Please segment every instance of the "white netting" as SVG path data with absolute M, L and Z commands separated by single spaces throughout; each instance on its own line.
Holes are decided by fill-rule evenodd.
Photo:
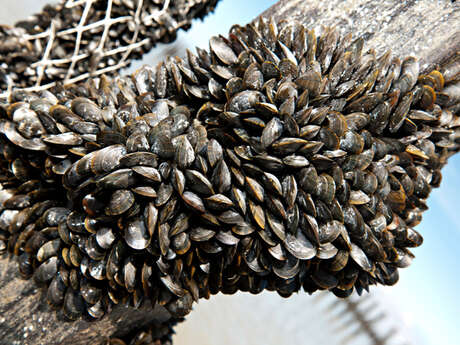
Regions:
M 14 89 L 37 91 L 52 87 L 56 82 L 61 81 L 65 84 L 73 83 L 89 77 L 112 73 L 128 65 L 134 59 L 139 58 L 157 42 L 169 42 L 175 38 L 177 30 L 181 28 L 188 28 L 192 19 L 203 16 L 214 8 L 217 0 L 66 0 L 54 6 L 46 6 L 42 12 L 18 24 L 14 27 L 0 26 L 0 98 L 5 98 Z

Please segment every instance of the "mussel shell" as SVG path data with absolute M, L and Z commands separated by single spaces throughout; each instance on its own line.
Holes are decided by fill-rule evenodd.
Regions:
M 150 241 L 150 236 L 144 223 L 143 219 L 137 219 L 128 223 L 125 229 L 124 238 L 129 247 L 136 250 L 140 250 L 144 249 L 149 245 Z
M 113 192 L 108 205 L 105 210 L 105 213 L 110 216 L 116 215 L 120 215 L 124 213 L 130 209 L 133 205 L 135 201 L 134 194 L 128 190 L 121 189 Z

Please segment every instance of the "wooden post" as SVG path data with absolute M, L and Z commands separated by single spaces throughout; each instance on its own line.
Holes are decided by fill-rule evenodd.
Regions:
M 262 17 L 268 18 L 272 17 L 277 21 L 285 19 L 291 21 L 298 21 L 310 28 L 319 28 L 323 26 L 334 26 L 343 34 L 351 32 L 355 38 L 362 36 L 365 40 L 365 49 L 373 48 L 379 55 L 390 49 L 395 56 L 402 57 L 411 55 L 420 59 L 421 73 L 430 70 L 446 61 L 459 52 L 460 48 L 460 3 L 448 1 L 412 1 L 332 0 L 328 1 L 316 0 L 282 0 L 261 14 Z
M 262 14 L 263 17 L 272 17 L 276 20 L 296 20 L 309 27 L 334 26 L 342 33 L 353 32 L 354 37 L 363 36 L 366 40 L 366 49 L 373 48 L 379 55 L 390 48 L 396 56 L 414 55 L 421 60 L 422 71 L 431 69 L 449 59 L 460 51 L 460 4 L 447 1 L 414 1 L 328 0 L 282 0 Z M 158 307 L 153 310 L 148 303 L 140 310 L 122 306 L 116 307 L 110 314 L 99 321 L 80 320 L 75 322 L 65 322 L 44 302 L 43 293 L 32 281 L 25 281 L 20 278 L 14 258 L 5 255 L 0 260 L 0 344 L 96 344 L 113 335 L 123 336 L 131 331 L 154 321 L 163 322 L 169 318 L 169 314 L 164 308 Z
M 98 321 L 92 321 L 83 319 L 73 322 L 64 321 L 63 317 L 48 305 L 42 289 L 37 288 L 33 280 L 24 280 L 20 278 L 15 258 L 5 254 L 0 260 L 0 345 L 20 345 L 25 344 L 29 345 L 47 344 L 78 345 L 97 344 L 113 335 L 122 336 L 134 330 L 155 322 L 161 323 L 167 321 L 171 315 L 162 307 L 152 308 L 148 302 L 141 308 L 137 310 L 127 306 L 116 306 L 109 315 Z

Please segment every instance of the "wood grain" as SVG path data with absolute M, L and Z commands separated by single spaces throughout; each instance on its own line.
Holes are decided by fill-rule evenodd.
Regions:
M 393 54 L 399 57 L 412 55 L 420 59 L 421 71 L 429 70 L 442 63 L 460 50 L 460 3 L 448 1 L 419 1 L 411 0 L 407 1 L 335 0 L 326 1 L 320 0 L 282 0 L 260 15 L 266 18 L 272 17 L 276 20 L 296 20 L 310 28 L 321 31 L 321 26 L 335 26 L 340 33 L 345 34 L 351 32 L 355 38 L 362 36 L 366 40 L 365 49 L 373 48 L 379 55 L 388 50 L 392 50 Z

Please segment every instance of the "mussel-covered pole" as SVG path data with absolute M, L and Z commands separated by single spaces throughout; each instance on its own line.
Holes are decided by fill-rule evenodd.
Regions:
M 460 48 L 460 35 L 459 31 L 460 15 L 460 3 L 456 1 L 384 1 L 379 3 L 371 0 L 355 0 L 351 1 L 333 0 L 327 2 L 327 7 L 322 0 L 280 0 L 279 2 L 260 15 L 265 18 L 273 18 L 277 21 L 284 20 L 295 20 L 308 27 L 335 26 L 342 36 L 352 32 L 354 37 L 361 37 L 365 38 L 364 50 L 374 49 L 377 55 L 382 55 L 386 50 L 391 50 L 394 55 L 400 57 L 412 55 L 417 57 L 419 61 L 421 74 L 427 72 L 442 64 L 457 54 Z
M 0 25 L 0 97 L 5 96 L 8 88 L 44 89 L 58 81 L 73 82 L 83 80 L 90 76 L 114 74 L 124 67 L 128 67 L 132 60 L 139 59 L 159 42 L 167 43 L 173 41 L 180 29 L 188 29 L 193 19 L 202 18 L 214 9 L 218 0 L 136 0 L 132 1 L 110 0 L 82 1 L 60 0 L 58 4 L 45 6 L 41 12 L 17 23 L 14 27 Z
M 350 295 L 355 289 L 359 292 L 373 284 L 393 285 L 398 279 L 398 268 L 408 267 L 414 256 L 409 248 L 422 244 L 422 236 L 413 228 L 420 222 L 431 189 L 441 183 L 441 169 L 450 155 L 458 151 L 460 79 L 458 54 L 437 68 L 420 73 L 420 65 L 415 57 L 400 58 L 363 49 L 365 41 L 327 28 L 317 33 L 296 22 L 259 20 L 245 27 L 233 26 L 228 37 L 211 37 L 209 52 L 201 49 L 182 58 L 169 58 L 155 68 L 143 67 L 130 76 L 94 80 L 41 92 L 13 92 L 8 103 L 0 107 L 2 181 L 0 225 L 0 245 L 18 258 L 20 275 L 44 287 L 45 299 L 64 317 L 81 324 L 82 318 L 107 320 L 120 306 L 160 309 L 169 316 L 136 334 L 133 329 L 118 329 L 116 336 L 134 337 L 107 341 L 112 344 L 169 342 L 170 326 L 190 313 L 193 302 L 220 292 L 230 294 L 240 291 L 258 293 L 266 289 L 287 297 L 301 289 L 307 292 L 327 290 L 342 298 Z M 97 334 L 90 332 L 79 335 L 96 343 L 111 333 Z M 63 336 L 59 343 L 74 341 Z

